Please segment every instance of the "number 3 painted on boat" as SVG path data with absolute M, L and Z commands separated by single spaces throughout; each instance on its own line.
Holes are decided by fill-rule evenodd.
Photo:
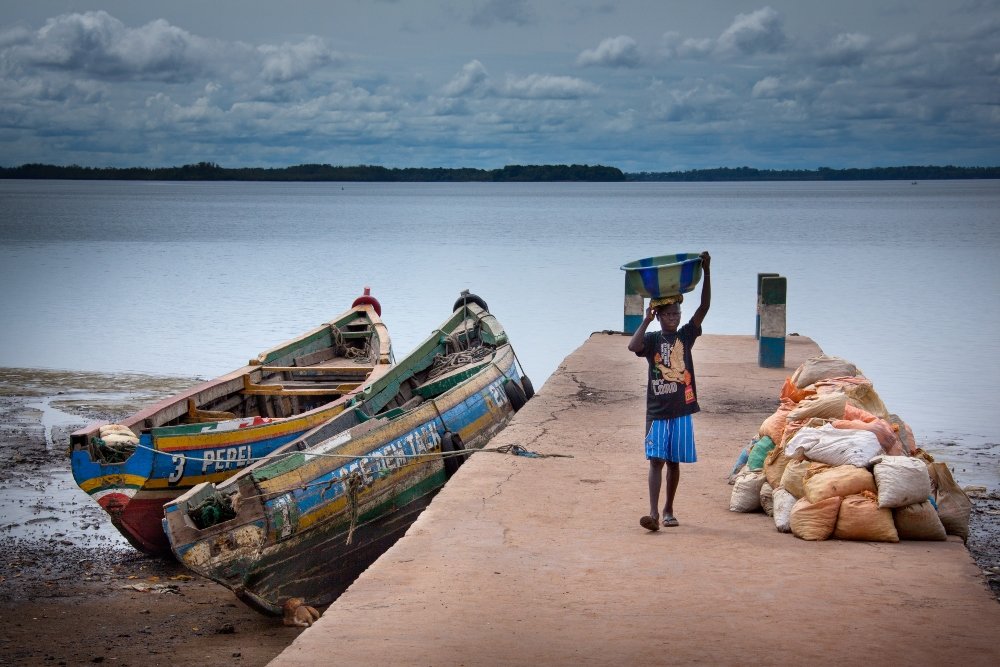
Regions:
M 182 455 L 176 455 L 172 457 L 171 461 L 174 466 L 174 469 L 168 478 L 168 484 L 176 484 L 181 480 L 184 474 L 184 465 L 187 459 Z

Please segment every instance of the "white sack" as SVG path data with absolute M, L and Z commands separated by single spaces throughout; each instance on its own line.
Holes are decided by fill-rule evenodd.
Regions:
M 858 467 L 867 467 L 871 459 L 884 452 L 875 434 L 866 430 L 843 429 L 835 428 L 829 423 L 818 428 L 806 427 L 799 430 L 786 445 L 785 452 L 788 457 L 795 457 L 799 451 L 810 460 L 835 465 L 854 465 Z
M 762 471 L 750 471 L 737 475 L 731 496 L 730 511 L 739 512 L 754 512 L 761 509 L 760 493 L 761 487 L 767 481 Z
M 874 475 L 878 493 L 878 508 L 898 508 L 925 501 L 932 494 L 931 483 L 926 464 L 921 459 L 904 456 L 894 456 L 882 455 L 874 459 Z
M 797 500 L 793 495 L 781 487 L 773 490 L 773 517 L 775 524 L 777 530 L 784 533 L 791 533 L 791 528 L 790 517 L 791 511 Z

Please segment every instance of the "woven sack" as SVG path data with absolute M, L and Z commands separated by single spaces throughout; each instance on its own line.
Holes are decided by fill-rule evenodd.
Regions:
M 766 482 L 763 472 L 757 471 L 748 471 L 738 475 L 734 483 L 729 510 L 736 512 L 754 512 L 761 509 L 760 492 L 761 486 Z
M 960 536 L 966 542 L 969 534 L 969 525 L 972 507 L 972 501 L 961 487 L 956 483 L 948 466 L 942 462 L 927 462 L 927 467 L 929 474 L 933 478 L 934 494 L 938 515 L 947 533 Z
M 135 437 L 135 433 L 127 426 L 119 424 L 106 424 L 99 427 L 99 436 L 103 438 L 108 435 L 115 434 L 123 434 Z
M 826 394 L 813 396 L 805 398 L 793 409 L 787 415 L 787 421 L 794 421 L 812 418 L 837 419 L 843 419 L 847 402 L 847 395 L 840 392 L 832 392 Z
M 101 437 L 104 442 L 109 445 L 137 445 L 140 439 L 131 433 L 113 432 Z
M 893 518 L 900 540 L 946 540 L 947 536 L 945 528 L 934 507 L 929 501 L 925 501 L 907 506 L 893 509 Z
M 747 465 L 748 469 L 755 471 L 759 471 L 763 469 L 764 461 L 771 451 L 775 448 L 775 444 L 769 436 L 763 436 L 755 442 L 751 448 L 748 456 Z
M 795 407 L 795 403 L 788 399 L 783 399 L 775 412 L 764 420 L 759 428 L 758 435 L 770 437 L 773 442 L 777 444 L 782 442 L 786 425 L 788 412 Z
M 820 380 L 831 378 L 855 376 L 860 374 L 856 366 L 843 358 L 832 356 L 820 355 L 810 358 L 798 367 L 791 377 L 793 384 L 799 388 L 804 388 Z
M 874 475 L 878 491 L 878 504 L 880 508 L 891 508 L 902 507 L 923 501 L 930 497 L 932 491 L 930 477 L 925 463 L 920 459 L 911 457 L 883 455 L 875 458 Z
M 843 499 L 833 535 L 838 539 L 881 542 L 898 542 L 899 538 L 893 519 L 892 510 L 878 507 L 878 499 L 874 493 L 866 491 L 860 494 L 849 496 Z
M 773 488 L 769 483 L 765 481 L 760 490 L 760 505 L 764 512 L 769 516 L 773 516 Z
M 837 429 L 828 423 L 818 428 L 806 427 L 798 431 L 785 446 L 786 455 L 791 456 L 801 454 L 812 460 L 834 465 L 850 464 L 859 467 L 867 467 L 872 458 L 882 453 L 882 448 L 876 436 L 868 430 L 859 430 Z
M 767 483 L 773 488 L 778 488 L 781 484 L 782 475 L 789 460 L 784 452 L 784 448 L 780 447 L 773 448 L 766 458 L 764 464 L 764 472 L 767 479 Z
M 779 485 L 798 499 L 804 496 L 803 479 L 812 462 L 807 460 L 790 461 L 786 466 L 782 475 Z
M 842 499 L 837 495 L 814 504 L 803 498 L 799 499 L 793 507 L 790 516 L 790 522 L 792 533 L 797 537 L 804 540 L 816 541 L 828 539 L 834 532 Z
M 793 495 L 783 488 L 775 488 L 773 491 L 773 517 L 776 529 L 780 532 L 786 533 L 791 532 L 790 515 L 793 508 L 797 501 Z
M 877 492 L 874 476 L 867 469 L 849 465 L 832 467 L 812 468 L 806 471 L 803 480 L 804 495 L 810 502 L 815 503 L 828 497 L 837 496 L 843 497 L 861 493 L 862 491 Z

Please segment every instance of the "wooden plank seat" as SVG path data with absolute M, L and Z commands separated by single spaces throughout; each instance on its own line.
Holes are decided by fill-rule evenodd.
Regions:
M 289 373 L 294 374 L 298 373 L 303 374 L 307 373 L 320 375 L 321 374 L 328 374 L 361 376 L 365 376 L 373 369 L 371 364 L 349 366 L 343 365 L 288 366 L 262 366 L 261 369 L 265 374 L 276 373 Z
M 357 388 L 361 383 L 321 384 L 310 382 L 283 381 L 279 384 L 256 384 L 251 381 L 249 375 L 243 375 L 244 393 L 250 395 L 306 396 L 331 395 L 343 395 Z
M 202 410 L 197 407 L 194 400 L 189 398 L 187 403 L 188 407 L 186 420 L 190 423 L 201 423 L 230 420 L 237 418 L 234 413 L 226 411 L 220 411 Z

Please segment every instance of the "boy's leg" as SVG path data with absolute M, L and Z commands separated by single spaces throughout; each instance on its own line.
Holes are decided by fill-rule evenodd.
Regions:
M 658 502 L 658 498 L 660 493 L 662 476 L 662 471 L 664 463 L 663 459 L 651 458 L 649 462 L 648 480 L 650 507 L 650 515 L 655 521 L 659 521 Z
M 667 470 L 666 475 L 666 498 L 664 508 L 664 520 L 667 521 L 674 518 L 673 513 L 673 502 L 679 482 L 680 474 L 680 467 L 678 462 L 668 461 L 666 463 Z

